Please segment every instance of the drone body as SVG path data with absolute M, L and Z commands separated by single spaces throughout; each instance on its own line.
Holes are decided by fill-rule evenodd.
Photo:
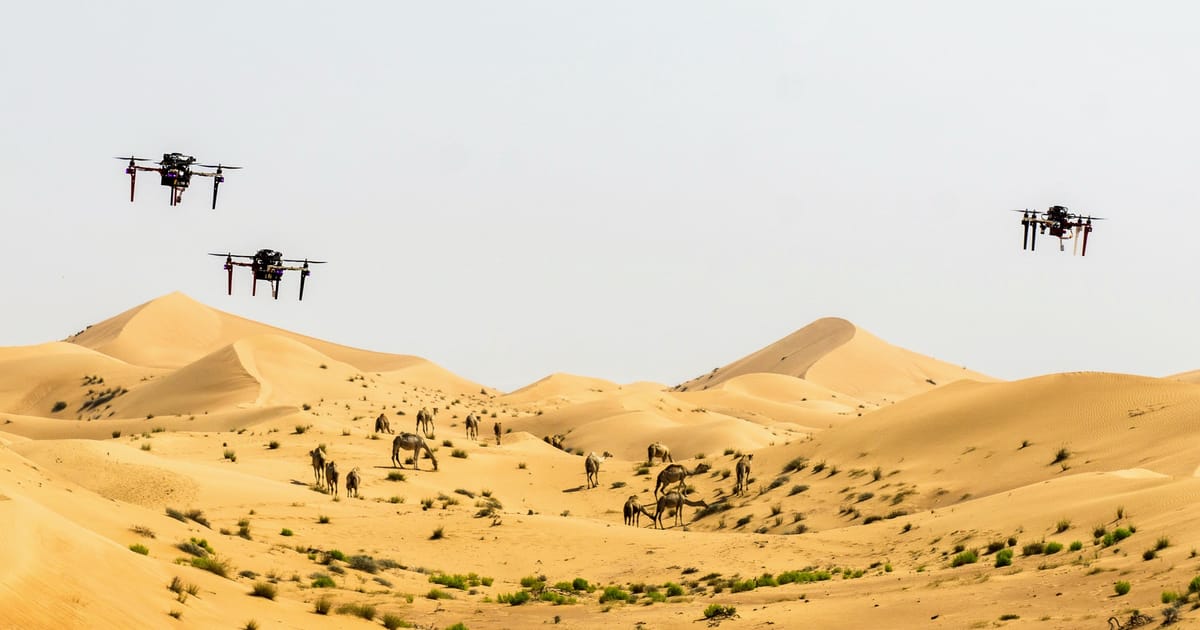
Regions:
M 166 153 L 156 167 L 140 166 L 137 162 L 149 161 L 149 158 L 130 157 L 119 157 L 115 159 L 128 160 L 128 164 L 124 172 L 131 177 L 130 199 L 133 203 L 136 183 L 136 175 L 138 171 L 158 172 L 160 176 L 160 184 L 171 188 L 171 206 L 181 203 L 183 192 L 189 186 L 192 175 L 213 178 L 213 187 L 212 208 L 215 209 L 219 186 L 224 180 L 224 169 L 240 169 L 236 166 L 196 164 L 196 158 L 179 153 Z M 193 167 L 216 168 L 213 172 L 193 170 Z
M 1043 212 L 1031 210 L 1015 210 L 1022 213 L 1022 225 L 1024 229 L 1023 249 L 1035 250 L 1037 234 L 1048 234 L 1059 239 L 1060 251 L 1065 251 L 1065 241 L 1073 239 L 1073 254 L 1086 255 L 1089 234 L 1093 231 L 1092 221 L 1104 218 L 1069 213 L 1066 207 L 1056 205 Z
M 212 256 L 222 256 L 226 258 L 224 268 L 228 273 L 227 287 L 228 293 L 232 296 L 233 269 L 238 266 L 250 268 L 253 276 L 252 295 L 256 295 L 257 281 L 264 280 L 270 284 L 273 298 L 278 300 L 278 290 L 285 271 L 300 271 L 299 300 L 303 299 L 306 278 L 311 274 L 309 264 L 324 264 L 325 261 L 319 261 L 283 259 L 280 252 L 269 249 L 262 249 L 252 255 L 240 255 L 211 253 Z M 288 265 L 284 263 L 300 263 L 300 266 Z M 248 263 L 233 259 L 248 259 Z

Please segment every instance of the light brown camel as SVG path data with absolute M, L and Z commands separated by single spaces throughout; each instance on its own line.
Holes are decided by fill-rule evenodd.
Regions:
M 624 521 L 626 525 L 640 526 L 640 515 L 644 514 L 649 518 L 653 519 L 654 515 L 647 510 L 639 502 L 636 495 L 630 495 L 623 507 Z
M 394 432 L 390 426 L 390 421 L 384 413 L 382 413 L 376 418 L 374 431 L 377 433 L 383 433 L 394 434 Z
M 434 429 L 434 416 L 437 411 L 431 412 L 426 408 L 422 408 L 417 414 L 415 431 L 421 431 L 427 437 L 433 433 Z
M 319 445 L 309 453 L 311 458 L 311 464 L 313 468 L 315 480 L 315 484 L 321 484 L 324 480 L 325 465 L 326 461 L 324 451 Z
M 326 464 L 325 475 L 328 491 L 336 498 L 338 494 L 338 488 L 339 472 L 338 472 L 335 461 L 330 461 Z
M 353 496 L 357 497 L 359 494 L 360 477 L 357 466 L 348 473 L 345 481 L 345 485 L 348 497 Z
M 465 420 L 465 423 L 467 439 L 478 439 L 478 434 L 479 420 L 473 413 L 469 413 Z
M 656 527 L 662 528 L 661 518 L 667 509 L 675 509 L 675 524 L 679 526 L 683 526 L 683 516 L 682 514 L 684 505 L 707 508 L 707 504 L 704 500 L 695 501 L 689 500 L 681 493 L 677 491 L 671 491 L 658 498 L 654 519 Z
M 654 494 L 657 497 L 661 491 L 665 491 L 668 486 L 673 483 L 678 483 L 680 489 L 684 487 L 684 482 L 687 476 L 702 474 L 711 468 L 707 463 L 701 462 L 693 470 L 689 471 L 681 464 L 671 464 L 666 467 L 658 474 Z
M 739 459 L 736 465 L 736 481 L 733 493 L 735 495 L 739 495 L 746 491 L 749 482 L 751 469 L 750 461 L 754 454 L 746 454 Z
M 598 455 L 591 451 L 585 459 L 585 470 L 587 477 L 587 486 L 589 489 L 599 486 L 598 475 L 601 463 L 608 457 Z
M 671 454 L 670 449 L 660 442 L 654 442 L 648 446 L 648 450 L 647 465 L 653 465 L 655 457 L 660 458 L 662 463 L 673 463 L 673 458 Z
M 494 429 L 495 437 L 497 445 L 500 445 L 501 441 L 501 423 L 498 421 L 494 423 Z
M 392 462 L 395 467 L 402 468 L 399 454 L 401 449 L 410 450 L 414 453 L 412 457 L 414 469 L 419 469 L 419 455 L 421 450 L 425 451 L 432 463 L 434 472 L 438 469 L 438 464 L 432 450 L 420 436 L 412 433 L 401 433 L 394 438 L 392 448 Z

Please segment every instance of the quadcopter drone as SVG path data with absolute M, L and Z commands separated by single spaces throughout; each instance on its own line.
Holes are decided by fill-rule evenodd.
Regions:
M 1035 250 L 1036 237 L 1039 233 L 1057 237 L 1060 243 L 1060 251 L 1065 251 L 1065 241 L 1082 235 L 1082 239 L 1075 239 L 1073 246 L 1073 254 L 1086 255 L 1088 236 L 1093 230 L 1092 222 L 1103 218 L 1070 213 L 1066 207 L 1056 205 L 1043 212 L 1031 210 L 1014 210 L 1023 214 L 1021 223 L 1024 229 L 1023 249 Z M 1082 240 L 1082 248 L 1078 247 Z
M 125 171 L 131 178 L 130 199 L 133 203 L 136 180 L 136 172 L 141 171 L 159 172 L 161 185 L 171 187 L 171 206 L 181 203 L 183 192 L 188 186 L 193 175 L 213 178 L 213 189 L 212 208 L 215 209 L 219 184 L 224 181 L 223 169 L 241 169 L 237 166 L 196 164 L 196 158 L 178 153 L 166 153 L 156 167 L 142 166 L 136 163 L 151 160 L 132 156 L 114 158 L 129 161 Z M 215 172 L 194 171 L 192 167 L 215 168 Z
M 324 264 L 325 261 L 319 261 L 283 259 L 281 253 L 270 249 L 261 249 L 253 255 L 240 255 L 212 253 L 208 255 L 225 257 L 224 269 L 228 271 L 228 293 L 232 295 L 233 270 L 235 266 L 250 267 L 253 274 L 252 295 L 256 295 L 257 282 L 262 279 L 270 282 L 273 298 L 278 300 L 278 289 L 285 271 L 300 271 L 299 300 L 303 299 L 305 280 L 310 274 L 309 264 Z M 283 263 L 301 263 L 301 266 L 288 266 Z M 249 259 L 248 263 L 235 260 L 234 258 Z

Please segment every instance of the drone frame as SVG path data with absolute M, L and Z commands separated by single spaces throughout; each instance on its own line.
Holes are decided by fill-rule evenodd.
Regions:
M 1064 209 L 1061 218 L 1052 218 L 1050 213 L 1033 210 L 1015 210 L 1022 213 L 1023 239 L 1023 248 L 1032 251 L 1036 249 L 1036 236 L 1040 233 L 1045 234 L 1048 230 L 1059 239 L 1060 251 L 1065 251 L 1064 240 L 1073 239 L 1073 255 L 1086 256 L 1089 235 L 1093 230 L 1092 220 L 1103 220 L 1103 217 L 1093 217 L 1066 212 L 1066 208 L 1059 206 Z M 1054 234 L 1054 230 L 1059 230 L 1060 234 Z
M 306 278 L 311 275 L 310 264 L 325 264 L 326 261 L 313 261 L 306 259 L 280 259 L 280 262 L 295 263 L 300 263 L 300 266 L 279 265 L 269 264 L 264 272 L 273 277 L 260 278 L 255 267 L 256 255 L 241 255 L 209 253 L 213 256 L 225 256 L 224 268 L 227 272 L 227 294 L 232 296 L 233 277 L 233 271 L 236 266 L 251 268 L 252 278 L 252 296 L 256 296 L 258 280 L 265 280 L 270 284 L 272 297 L 277 300 L 279 287 L 285 271 L 300 271 L 299 300 L 303 299 Z M 234 258 L 248 258 L 250 262 L 235 261 Z
M 219 186 L 224 180 L 224 169 L 239 169 L 243 167 L 223 165 L 219 163 L 215 165 L 185 163 L 184 168 L 184 183 L 180 186 L 178 175 L 170 170 L 171 168 L 163 161 L 155 162 L 160 166 L 156 167 L 141 166 L 136 162 L 151 161 L 151 158 L 141 158 L 133 156 L 114 158 L 129 161 L 124 173 L 130 175 L 130 202 L 134 202 L 136 185 L 136 176 L 138 171 L 157 172 L 162 176 L 171 180 L 170 186 L 171 190 L 170 205 L 175 206 L 181 202 L 183 192 L 188 186 L 192 175 L 213 178 L 212 210 L 216 207 Z M 192 166 L 207 168 L 216 168 L 214 172 L 193 171 Z M 164 159 L 169 155 L 183 155 L 181 154 L 165 154 Z M 193 161 L 192 156 L 183 156 Z

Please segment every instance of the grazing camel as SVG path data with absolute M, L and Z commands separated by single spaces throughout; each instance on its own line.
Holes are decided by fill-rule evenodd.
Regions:
M 412 433 L 401 433 L 394 438 L 392 448 L 392 462 L 395 467 L 402 468 L 399 456 L 401 449 L 413 451 L 413 468 L 419 470 L 419 454 L 421 450 L 425 451 L 432 463 L 434 472 L 438 469 L 438 464 L 432 450 L 420 436 Z
M 598 475 L 601 463 L 608 457 L 598 455 L 591 451 L 586 458 L 585 463 L 585 470 L 587 477 L 587 486 L 589 489 L 599 486 Z
M 735 495 L 739 495 L 746 491 L 749 481 L 751 468 L 750 461 L 754 454 L 747 454 L 740 458 L 736 465 L 736 481 L 733 493 Z
M 467 439 L 478 439 L 478 434 L 479 420 L 472 412 L 465 418 L 465 423 Z
M 656 527 L 662 528 L 662 524 L 661 520 L 662 516 L 667 509 L 674 509 L 676 525 L 683 526 L 683 518 L 682 514 L 684 505 L 708 508 L 707 504 L 704 500 L 695 501 L 689 500 L 681 493 L 677 491 L 671 491 L 658 498 L 654 519 Z
M 394 432 L 390 426 L 390 421 L 384 413 L 381 413 L 376 420 L 374 429 L 375 433 L 383 433 L 394 434 Z
M 644 514 L 651 519 L 655 517 L 638 502 L 636 495 L 630 495 L 623 507 L 624 517 L 624 521 L 626 525 L 640 526 L 640 515 Z
M 500 445 L 501 441 L 501 423 L 498 421 L 494 423 L 494 429 L 495 437 L 497 445 Z
M 324 480 L 325 465 L 326 461 L 324 451 L 320 446 L 310 451 L 311 462 L 313 469 L 316 484 L 321 484 Z
M 422 408 L 418 413 L 416 419 L 416 426 L 414 430 L 421 430 L 425 436 L 430 436 L 434 429 L 434 416 L 436 412 L 429 412 L 426 408 Z
M 360 476 L 358 472 L 359 468 L 355 467 L 347 475 L 345 482 L 345 486 L 348 497 L 353 496 L 358 497 L 359 495 Z
M 673 458 L 668 447 L 660 442 L 654 442 L 648 446 L 648 450 L 647 465 L 653 465 L 655 457 L 660 458 L 662 463 L 673 463 Z
M 338 472 L 335 461 L 330 461 L 326 464 L 325 475 L 328 490 L 335 498 L 338 494 L 338 488 L 339 472 Z
M 711 468 L 707 463 L 701 462 L 692 471 L 688 471 L 682 464 L 671 464 L 666 467 L 658 474 L 654 494 L 657 497 L 660 491 L 665 491 L 668 485 L 674 483 L 678 483 L 680 489 L 684 487 L 684 482 L 687 476 L 702 474 Z

